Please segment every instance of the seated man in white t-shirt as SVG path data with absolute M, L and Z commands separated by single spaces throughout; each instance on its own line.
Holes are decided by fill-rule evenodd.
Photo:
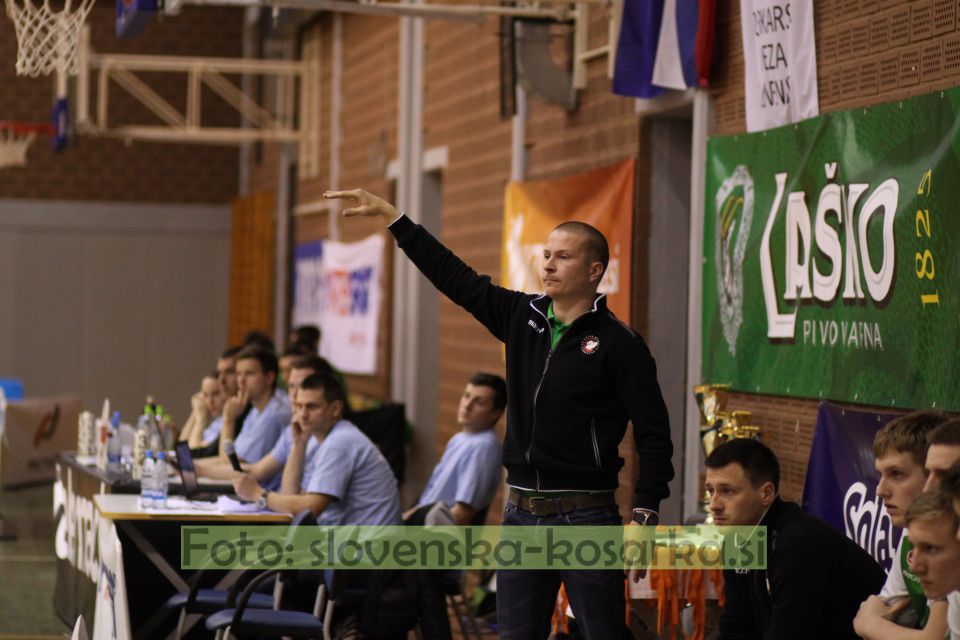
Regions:
M 920 582 L 910 569 L 907 560 L 913 547 L 908 532 L 904 531 L 885 584 L 878 596 L 871 596 L 863 602 L 853 623 L 858 636 L 872 640 L 921 639 L 942 640 L 946 632 L 946 603 L 929 603 Z M 918 411 L 892 420 L 876 434 L 873 444 L 876 469 L 880 477 L 876 492 L 881 499 L 894 527 L 904 528 L 907 508 L 921 493 L 928 479 L 924 465 L 927 455 L 929 434 L 948 419 L 943 414 L 931 411 Z
M 477 373 L 470 378 L 460 399 L 457 420 L 460 431 L 449 440 L 416 506 L 403 515 L 405 520 L 420 509 L 428 508 L 437 502 L 442 502 L 448 507 L 455 523 L 459 525 L 471 525 L 477 514 L 487 509 L 492 501 L 501 480 L 501 446 L 495 427 L 504 411 L 507 402 L 505 381 L 501 377 L 486 373 Z
M 291 447 L 283 472 L 280 491 L 274 492 L 260 486 L 250 473 L 237 474 L 234 479 L 236 494 L 243 499 L 253 501 L 263 507 L 293 515 L 307 509 L 313 511 L 319 525 L 396 525 L 401 523 L 398 484 L 388 463 L 376 446 L 354 424 L 342 419 L 344 402 L 342 388 L 332 375 L 320 373 L 308 376 L 301 384 L 295 396 Z M 310 441 L 315 441 L 316 445 L 310 453 Z
M 907 511 L 906 521 L 914 547 L 909 561 L 911 568 L 922 584 L 924 592 L 929 599 L 936 602 L 946 602 L 950 593 L 960 589 L 960 540 L 957 533 L 960 526 L 960 519 L 954 510 L 953 500 L 941 489 L 936 488 L 925 492 L 918 497 Z M 951 638 L 955 635 L 951 630 Z
M 940 487 L 942 492 L 951 501 L 953 512 L 960 521 L 960 462 L 957 462 L 942 475 Z M 954 590 L 948 594 L 948 622 L 950 634 L 950 640 L 960 640 L 960 590 Z M 960 543 L 960 526 L 956 532 L 956 540 Z M 960 574 L 960 566 L 956 566 L 954 570 L 956 574 Z

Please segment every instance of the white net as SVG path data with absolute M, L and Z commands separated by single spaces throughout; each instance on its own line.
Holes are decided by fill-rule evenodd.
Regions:
M 51 8 L 49 0 L 43 0 L 42 4 L 36 4 L 31 0 L 6 0 L 7 14 L 14 23 L 18 44 L 16 67 L 17 75 L 36 76 L 53 74 L 61 65 L 64 72 L 70 75 L 77 75 L 77 52 L 82 27 L 95 0 L 66 0 L 62 10 L 57 11 Z
M 26 163 L 26 157 L 29 147 L 37 135 L 36 131 L 29 131 L 25 132 L 12 129 L 0 129 L 0 169 L 7 167 L 24 166 Z

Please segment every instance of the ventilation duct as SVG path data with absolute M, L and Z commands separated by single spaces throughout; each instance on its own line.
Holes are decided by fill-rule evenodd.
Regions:
M 528 20 L 516 19 L 514 23 L 516 61 L 516 80 L 529 92 L 548 102 L 562 106 L 570 112 L 577 109 L 577 92 L 573 84 L 572 72 L 557 66 L 550 54 L 551 26 L 557 22 L 542 20 Z

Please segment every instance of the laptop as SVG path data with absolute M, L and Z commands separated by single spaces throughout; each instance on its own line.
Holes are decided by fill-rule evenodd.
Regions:
M 221 494 L 207 491 L 201 491 L 198 481 L 189 445 L 185 440 L 177 443 L 175 449 L 177 457 L 177 466 L 182 480 L 185 497 L 190 500 L 204 502 L 216 502 Z

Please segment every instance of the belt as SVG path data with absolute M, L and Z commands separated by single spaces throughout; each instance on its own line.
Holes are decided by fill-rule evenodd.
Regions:
M 512 487 L 509 492 L 508 502 L 514 505 L 519 509 L 537 516 L 564 514 L 580 508 L 586 508 L 602 506 L 612 506 L 616 505 L 613 492 L 589 493 L 581 493 L 556 497 L 550 497 L 539 495 L 528 496 Z

